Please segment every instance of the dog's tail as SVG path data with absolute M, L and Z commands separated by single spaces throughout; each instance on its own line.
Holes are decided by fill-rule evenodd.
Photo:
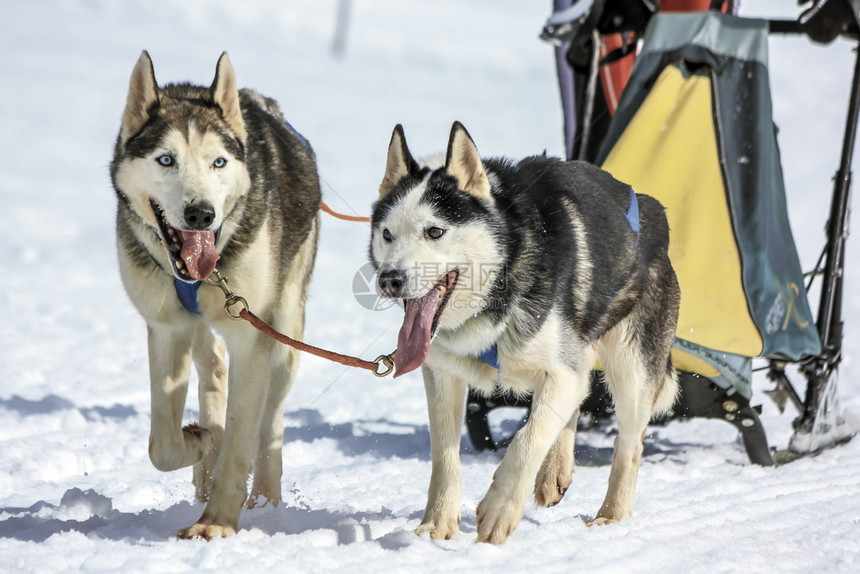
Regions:
M 658 390 L 656 394 L 652 411 L 653 416 L 664 414 L 671 410 L 677 399 L 679 394 L 679 386 L 677 374 L 672 364 L 671 355 L 667 359 L 666 369 Z

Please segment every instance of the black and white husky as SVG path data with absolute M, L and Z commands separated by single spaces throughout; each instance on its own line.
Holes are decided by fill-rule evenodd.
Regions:
M 587 394 L 591 369 L 600 365 L 614 400 L 618 427 L 607 494 L 593 524 L 611 523 L 631 514 L 644 434 L 651 415 L 671 408 L 678 388 L 670 357 L 681 293 L 667 254 L 668 228 L 662 205 L 651 197 L 635 194 L 630 187 L 590 164 L 533 156 L 518 162 L 482 159 L 464 126 L 454 122 L 445 156 L 416 162 L 407 146 L 401 126 L 395 127 L 388 150 L 386 171 L 373 212 L 370 257 L 378 272 L 378 290 L 381 296 L 400 300 L 406 310 L 394 362 L 398 376 L 422 366 L 430 420 L 432 468 L 427 505 L 417 533 L 428 533 L 433 538 L 448 538 L 459 532 L 461 483 L 459 448 L 467 385 L 491 394 L 497 387 L 533 395 L 531 417 L 512 442 L 476 512 L 478 541 L 503 543 L 517 526 L 532 488 L 539 506 L 558 504 L 572 480 L 574 435 L 579 406 Z
M 198 522 L 180 531 L 179 536 L 212 538 L 235 533 L 245 498 L 249 506 L 280 502 L 284 404 L 297 367 L 297 353 L 266 338 L 248 324 L 227 318 L 222 291 L 203 282 L 217 266 L 255 313 L 292 338 L 301 338 L 304 322 L 304 305 L 317 246 L 320 192 L 314 153 L 305 140 L 286 123 L 276 103 L 251 90 L 238 90 L 234 71 L 226 52 L 218 61 L 215 78 L 209 88 L 182 83 L 158 86 L 149 54 L 143 52 L 134 69 L 110 173 L 118 198 L 117 229 L 120 270 L 125 289 L 147 323 L 152 413 L 149 454 L 155 468 L 166 471 L 194 465 L 193 479 L 198 499 L 208 503 Z M 199 376 L 200 423 L 183 426 L 182 420 L 192 362 Z M 255 474 L 249 499 L 246 484 L 250 469 Z

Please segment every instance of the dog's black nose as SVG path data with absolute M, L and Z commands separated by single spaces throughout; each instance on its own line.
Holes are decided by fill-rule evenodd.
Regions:
M 200 230 L 208 228 L 213 222 L 216 214 L 213 206 L 207 202 L 202 202 L 189 205 L 185 208 L 184 215 L 185 223 L 191 230 Z
M 390 297 L 400 297 L 405 281 L 405 273 L 395 269 L 390 269 L 380 273 L 378 277 L 378 285 L 383 295 Z

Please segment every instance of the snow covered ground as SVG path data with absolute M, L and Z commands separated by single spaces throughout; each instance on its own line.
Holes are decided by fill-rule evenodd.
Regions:
M 608 527 L 586 529 L 606 491 L 610 437 L 580 434 L 582 460 L 566 498 L 552 510 L 529 507 L 515 536 L 501 548 L 474 544 L 475 508 L 488 486 L 500 455 L 472 452 L 464 438 L 463 534 L 443 543 L 413 535 L 422 513 L 429 474 L 429 440 L 422 384 L 417 373 L 392 382 L 305 356 L 286 411 L 284 505 L 244 512 L 238 536 L 212 542 L 175 540 L 172 533 L 199 517 L 188 470 L 160 474 L 147 459 L 149 400 L 144 326 L 122 290 L 117 271 L 113 230 L 114 200 L 107 169 L 125 98 L 128 76 L 142 48 L 150 50 L 159 81 L 188 80 L 209 85 L 221 50 L 229 51 L 240 82 L 278 99 L 291 122 L 311 140 L 317 152 L 325 196 L 337 210 L 367 214 L 382 174 L 391 128 L 401 121 L 415 153 L 440 151 L 454 118 L 465 123 L 485 155 L 562 154 L 561 123 L 551 49 L 536 38 L 551 3 L 492 0 L 422 2 L 354 0 L 345 54 L 332 56 L 337 1 L 293 2 L 47 0 L 0 3 L 0 477 L 0 572 L 339 571 L 419 572 L 440 570 L 662 572 L 860 572 L 860 440 L 775 469 L 750 466 L 733 427 L 713 420 L 673 423 L 650 434 L 633 517 Z M 805 268 L 818 256 L 839 149 L 853 59 L 847 42 L 819 48 L 801 39 L 772 39 L 772 82 L 794 231 Z M 308 313 L 306 340 L 370 358 L 394 348 L 400 316 L 396 310 L 369 312 L 355 301 L 353 280 L 366 258 L 367 226 L 325 218 Z M 848 245 L 845 358 L 840 381 L 842 406 L 853 419 L 860 417 L 860 269 L 855 238 Z M 757 379 L 755 392 L 772 445 L 786 447 L 795 412 L 778 413 L 762 394 L 770 385 Z M 794 17 L 794 2 L 743 1 L 743 14 Z M 196 399 L 190 396 L 186 420 L 196 419 Z

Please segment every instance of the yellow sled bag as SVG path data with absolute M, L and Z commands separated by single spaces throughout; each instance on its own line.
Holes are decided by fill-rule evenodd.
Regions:
M 821 352 L 819 337 L 807 301 L 802 274 L 787 216 L 784 186 L 772 114 L 767 65 L 767 23 L 713 12 L 689 14 L 658 14 L 650 20 L 644 44 L 596 162 L 640 192 L 656 197 L 665 205 L 670 227 L 670 257 L 680 282 L 682 297 L 673 362 L 678 369 L 708 377 L 723 388 L 731 388 L 750 399 L 751 357 L 776 356 L 795 361 Z

